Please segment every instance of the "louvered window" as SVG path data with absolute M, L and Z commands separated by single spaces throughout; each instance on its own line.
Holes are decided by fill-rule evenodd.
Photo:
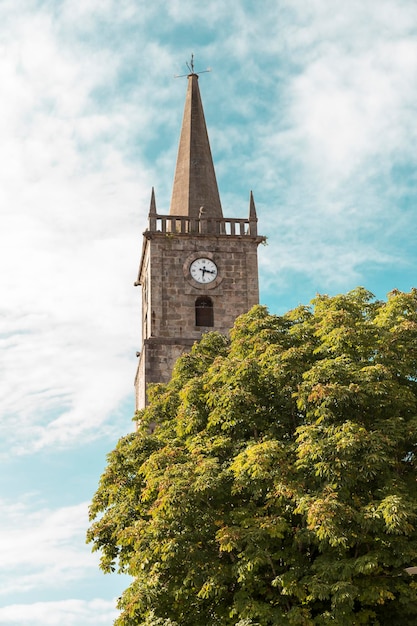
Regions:
M 211 298 L 204 296 L 196 299 L 195 306 L 195 314 L 196 326 L 200 326 L 213 327 L 214 323 L 213 304 Z

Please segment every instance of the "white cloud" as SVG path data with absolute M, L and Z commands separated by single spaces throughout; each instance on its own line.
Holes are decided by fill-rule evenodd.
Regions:
M 380 2 L 377 11 L 371 2 L 354 2 L 330 8 L 328 1 L 316 0 L 310 3 L 300 2 L 282 3 L 276 10 L 276 22 L 270 12 L 256 20 L 258 32 L 263 25 L 264 37 L 256 40 L 259 88 L 249 95 L 252 101 L 266 88 L 265 75 L 275 77 L 275 97 L 268 96 L 268 107 L 250 131 L 257 139 L 250 160 L 242 164 L 246 177 L 253 180 L 262 193 L 256 192 L 261 232 L 268 234 L 269 246 L 260 252 L 263 285 L 269 291 L 285 292 L 295 277 L 308 277 L 318 289 L 344 290 L 364 281 L 364 270 L 394 266 L 405 268 L 408 261 L 395 246 L 392 235 L 403 220 L 403 182 L 394 175 L 396 166 L 416 167 L 414 110 L 417 97 L 417 46 L 416 42 L 417 12 L 412 2 Z M 247 55 L 256 48 L 254 44 L 239 48 L 243 65 Z M 262 74 L 261 59 L 266 65 Z
M 417 43 L 406 40 L 395 42 L 378 43 L 370 50 L 347 54 L 336 47 L 328 56 L 320 58 L 308 66 L 303 74 L 293 80 L 291 90 L 293 98 L 292 122 L 298 136 L 293 138 L 305 147 L 304 158 L 323 178 L 328 177 L 336 184 L 351 176 L 371 158 L 390 163 L 404 149 L 409 150 L 415 139 L 413 120 L 413 101 L 417 91 L 416 75 L 417 67 Z
M 128 135 L 130 121 L 125 111 L 103 113 L 91 107 L 91 93 L 113 75 L 118 64 L 105 51 L 88 56 L 83 62 L 59 41 L 57 21 L 45 12 L 39 11 L 29 15 L 23 12 L 13 16 L 13 27 L 5 37 L 0 69 L 5 78 L 0 85 L 0 96 L 4 105 L 0 125 L 0 211 L 2 215 L 2 229 L 0 233 L 0 260 L 4 269 L 0 276 L 1 304 L 0 330 L 3 347 L 0 364 L 3 371 L 1 392 L 3 444 L 8 453 L 25 452 L 56 443 L 67 444 L 84 433 L 86 438 L 104 434 L 106 421 L 132 391 L 135 364 L 134 353 L 139 341 L 138 296 L 133 287 L 140 251 L 141 210 L 136 210 L 144 195 L 141 178 L 144 174 L 125 161 L 122 150 L 107 140 L 113 134 Z
M 38 502 L 30 504 L 23 502 L 18 504 L 2 501 L 2 516 L 0 522 L 0 549 L 2 557 L 2 568 L 0 576 L 0 595 L 6 597 L 17 593 L 22 594 L 33 589 L 41 591 L 44 587 L 64 589 L 70 581 L 81 580 L 98 567 L 98 558 L 90 553 L 90 548 L 85 545 L 85 534 L 88 524 L 87 503 L 55 509 L 45 508 Z
M 219 21 L 241 10 L 238 4 L 234 6 L 231 10 L 227 3 L 217 0 L 211 0 L 205 4 L 196 3 L 192 0 L 171 0 L 166 6 L 170 18 L 181 24 L 188 23 L 194 24 L 198 21 L 204 21 L 209 28 L 213 28 Z
M 114 608 L 115 603 L 110 601 L 99 599 L 94 599 L 89 601 L 85 601 L 74 599 L 62 600 L 64 601 L 39 602 L 28 604 L 14 604 L 0 608 L 0 624 L 5 624 L 9 626 L 16 623 L 20 626 L 83 626 L 104 624 L 108 626 L 117 616 L 117 612 Z

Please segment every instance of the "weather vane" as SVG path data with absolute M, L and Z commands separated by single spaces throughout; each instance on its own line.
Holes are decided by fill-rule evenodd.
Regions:
M 186 64 L 191 73 L 194 73 L 194 56 L 195 55 L 191 54 L 191 60 L 190 65 L 187 61 Z
M 192 53 L 190 62 L 186 61 L 186 65 L 190 73 L 190 74 L 179 75 L 175 75 L 174 78 L 175 78 L 185 77 L 191 74 L 196 75 L 203 73 L 211 72 L 211 68 L 208 68 L 204 70 L 197 72 L 194 71 L 194 56 Z

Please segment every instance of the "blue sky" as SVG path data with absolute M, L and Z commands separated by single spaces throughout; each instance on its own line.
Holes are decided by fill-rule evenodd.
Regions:
M 110 625 L 116 615 L 115 600 L 127 582 L 121 577 L 100 574 L 97 558 L 84 543 L 88 505 L 105 464 L 105 455 L 132 426 L 135 353 L 140 346 L 140 292 L 134 287 L 151 190 L 155 186 L 158 212 L 168 212 L 186 85 L 173 75 L 187 73 L 185 63 L 194 52 L 196 70 L 212 67 L 212 72 L 201 76 L 200 85 L 225 217 L 247 217 L 250 188 L 254 192 L 261 234 L 268 236 L 268 245 L 259 249 L 261 302 L 279 314 L 322 293 L 336 294 L 363 285 L 381 299 L 393 288 L 408 290 L 417 284 L 417 226 L 416 211 L 417 6 L 414 0 L 260 0 L 208 0 L 203 3 L 187 0 L 2 0 L 0 7 L 0 208 L 1 214 L 0 251 L 1 430 L 0 625 L 63 626 Z

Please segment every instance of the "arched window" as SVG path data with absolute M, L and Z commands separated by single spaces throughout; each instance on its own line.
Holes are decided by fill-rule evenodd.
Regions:
M 213 327 L 214 323 L 213 308 L 213 304 L 211 298 L 205 296 L 201 296 L 196 299 L 195 306 L 195 316 L 196 326 L 200 326 Z

